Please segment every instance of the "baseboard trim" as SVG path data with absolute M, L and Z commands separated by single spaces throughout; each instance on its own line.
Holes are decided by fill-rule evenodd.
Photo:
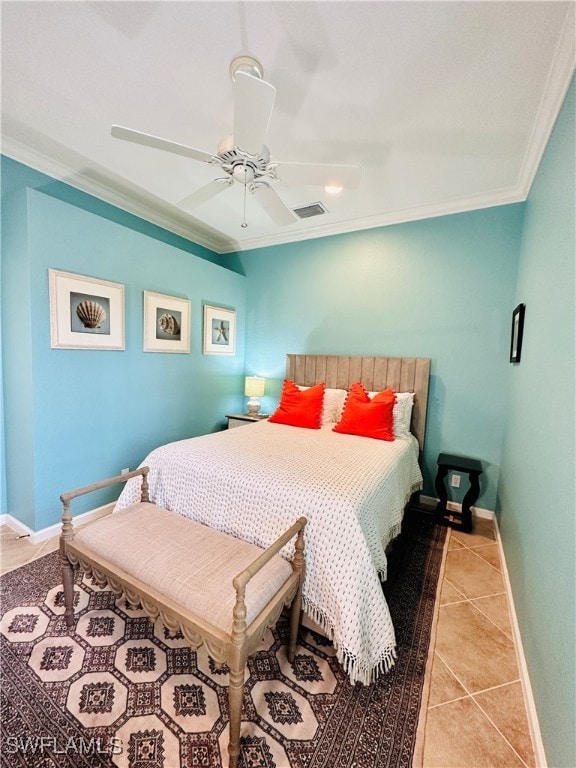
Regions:
M 502 566 L 502 573 L 509 606 L 512 631 L 514 638 L 520 677 L 527 713 L 528 722 L 537 768 L 547 768 L 547 762 L 532 689 L 525 656 L 523 649 L 522 639 L 515 609 L 511 585 L 497 519 L 494 517 L 495 532 Z
M 50 526 L 39 531 L 34 531 L 10 514 L 4 514 L 0 516 L 0 524 L 8 526 L 21 537 L 27 537 L 32 544 L 38 544 L 60 534 L 61 528 L 61 523 Z M 74 516 L 74 525 L 81 525 L 105 516 L 111 513 L 114 507 L 116 502 L 112 502 L 81 514 Z
M 472 515 L 479 518 L 494 520 L 495 516 L 494 511 L 488 509 L 477 507 L 471 507 Z M 435 506 L 439 503 L 439 498 L 427 496 L 420 494 L 420 501 L 429 506 Z M 449 501 L 447 504 L 447 509 L 461 513 L 462 509 L 461 504 L 459 503 Z

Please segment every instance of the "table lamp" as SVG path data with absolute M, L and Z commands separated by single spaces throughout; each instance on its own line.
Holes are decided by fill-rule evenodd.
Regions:
M 256 376 L 247 376 L 245 379 L 245 394 L 249 399 L 247 405 L 247 413 L 251 415 L 257 415 L 260 410 L 261 406 L 259 398 L 264 395 L 265 387 L 265 378 Z

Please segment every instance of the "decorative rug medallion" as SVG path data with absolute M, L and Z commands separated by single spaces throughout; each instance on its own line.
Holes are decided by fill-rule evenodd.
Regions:
M 228 668 L 217 668 L 202 648 L 193 652 L 180 633 L 170 633 L 160 621 L 154 622 L 82 574 L 75 575 L 75 630 L 70 632 L 64 623 L 59 553 L 53 553 L 4 575 L 1 580 L 3 614 L 0 623 L 0 637 L 2 658 L 0 765 L 4 768 L 93 768 L 97 766 L 124 768 L 219 768 L 227 764 L 228 716 Z M 388 579 L 384 587 L 396 632 L 397 658 L 394 667 L 371 686 L 352 685 L 338 663 L 330 641 L 305 629 L 301 631 L 294 664 L 286 659 L 287 621 L 282 617 L 275 629 L 267 632 L 256 654 L 248 660 L 241 732 L 241 768 L 411 768 L 446 530 L 427 521 L 407 519 L 403 533 L 398 537 L 389 556 Z

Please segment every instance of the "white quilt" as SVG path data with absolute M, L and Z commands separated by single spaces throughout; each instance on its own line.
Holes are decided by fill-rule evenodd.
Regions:
M 338 658 L 353 682 L 370 683 L 381 671 L 390 669 L 396 656 L 394 630 L 379 578 L 386 578 L 386 546 L 399 532 L 405 504 L 412 492 L 422 487 L 422 478 L 418 462 L 418 444 L 412 436 L 390 442 L 334 433 L 330 424 L 317 431 L 264 422 L 164 445 L 150 453 L 141 464 L 149 466 L 150 499 L 158 505 L 266 548 L 301 515 L 308 519 L 305 535 L 306 576 L 303 591 L 304 608 L 334 642 Z M 116 505 L 118 510 L 139 500 L 140 478 L 129 480 Z

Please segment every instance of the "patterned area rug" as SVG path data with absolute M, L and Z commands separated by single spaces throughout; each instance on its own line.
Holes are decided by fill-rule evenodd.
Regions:
M 6 768 L 76 768 L 103 766 L 122 768 L 219 768 L 227 763 L 227 670 L 217 670 L 203 650 L 192 651 L 181 636 L 173 634 L 80 574 L 76 581 L 76 632 L 70 635 L 64 623 L 58 552 L 6 574 L 1 581 L 3 614 L 0 624 L 2 663 L 0 764 Z M 384 587 L 396 632 L 399 655 L 393 669 L 371 686 L 351 685 L 337 661 L 331 643 L 307 630 L 302 631 L 293 666 L 286 659 L 287 624 L 283 620 L 265 636 L 257 654 L 250 659 L 242 726 L 241 768 L 410 768 L 412 761 L 446 530 L 425 520 L 408 520 L 389 557 L 389 579 Z

